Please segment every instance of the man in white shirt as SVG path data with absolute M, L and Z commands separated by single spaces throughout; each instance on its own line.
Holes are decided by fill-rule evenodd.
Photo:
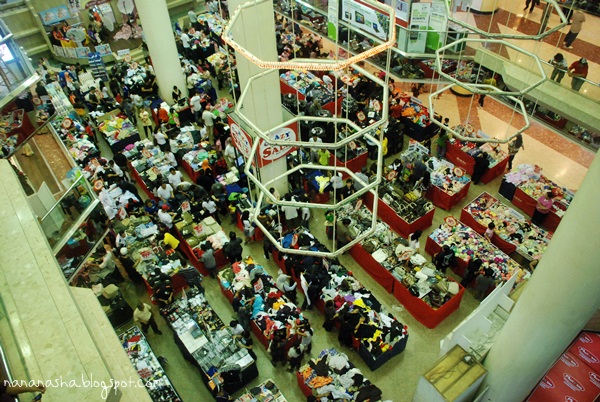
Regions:
M 167 148 L 167 136 L 161 131 L 157 128 L 157 129 L 153 135 L 155 139 L 157 144 L 162 151 L 165 151 Z
M 175 167 L 177 166 L 177 162 L 175 156 L 172 152 L 167 150 L 167 151 L 164 152 L 165 161 L 166 160 L 170 166 Z
M 197 18 L 196 14 L 194 10 L 189 10 L 187 14 L 190 21 L 190 24 L 193 25 L 197 22 Z
M 226 145 L 224 153 L 224 156 L 228 166 L 230 168 L 236 165 L 235 163 L 236 157 L 236 153 L 235 148 L 230 138 L 229 137 L 226 141 Z
M 169 200 L 174 197 L 173 191 L 173 187 L 169 184 L 167 182 L 163 182 L 160 187 L 156 190 L 156 194 L 159 198 L 165 202 Z
M 188 34 L 190 29 L 186 28 L 180 37 L 181 39 L 185 57 L 189 57 L 191 53 L 191 49 L 190 44 L 191 40 Z
M 162 333 L 159 329 L 157 324 L 154 319 L 152 312 L 151 306 L 147 304 L 143 303 L 139 303 L 133 315 L 134 321 L 140 323 L 143 332 L 146 334 L 150 326 L 156 334 L 162 335 Z
M 212 108 L 213 108 L 209 103 L 206 107 L 206 108 L 202 114 L 202 118 L 206 127 L 207 131 L 208 134 L 211 142 L 213 141 L 214 127 L 214 123 L 215 117 L 213 113 L 212 112 Z
M 194 119 L 197 124 L 201 115 L 202 109 L 201 98 L 197 92 L 192 97 L 190 100 L 190 106 L 194 114 Z
M 176 188 L 182 181 L 183 177 L 181 173 L 174 168 L 172 167 L 168 176 L 168 181 L 172 188 Z
M 163 205 L 159 211 L 158 209 L 157 215 L 161 223 L 167 227 L 170 230 L 173 226 L 173 219 L 171 215 L 168 211 L 169 210 L 169 206 L 167 204 L 163 204 Z

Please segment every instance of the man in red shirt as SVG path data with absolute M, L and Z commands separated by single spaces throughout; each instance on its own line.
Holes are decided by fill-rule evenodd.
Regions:
M 576 91 L 579 91 L 584 82 L 584 80 L 587 76 L 588 72 L 588 62 L 584 57 L 579 60 L 572 63 L 569 67 L 568 74 L 572 77 L 571 88 Z

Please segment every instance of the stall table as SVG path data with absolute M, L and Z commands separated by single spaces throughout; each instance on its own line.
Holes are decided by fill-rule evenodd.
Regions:
M 401 218 L 393 209 L 380 198 L 378 200 L 378 217 L 385 222 L 395 231 L 405 238 L 418 230 L 424 230 L 432 225 L 435 209 L 430 210 L 429 212 L 410 223 Z M 365 204 L 372 212 L 373 208 L 373 203 L 374 197 L 372 193 L 367 192 L 364 197 Z
M 474 158 L 470 155 L 462 150 L 461 145 L 456 142 L 447 141 L 447 148 L 445 156 L 449 161 L 465 170 L 467 174 L 472 175 L 474 170 L 475 162 Z M 486 184 L 503 174 L 506 170 L 508 163 L 508 155 L 506 157 L 494 165 L 488 168 L 482 176 L 480 180 L 482 183 Z
M 293 74 L 300 74 L 302 73 L 309 77 L 308 79 L 325 92 L 330 91 L 330 100 L 327 102 L 322 102 L 322 109 L 328 110 L 330 112 L 334 115 L 340 114 L 342 102 L 344 98 L 342 96 L 338 97 L 336 101 L 332 90 L 328 89 L 323 81 L 310 72 L 302 72 L 294 71 Z M 295 87 L 287 81 L 280 77 L 280 89 L 282 94 L 293 94 L 297 96 L 299 100 L 305 100 L 306 96 L 306 87 Z
M 242 395 L 235 400 L 235 402 L 287 402 L 287 400 L 278 387 L 274 384 L 272 380 L 269 379 L 264 382 L 252 388 Z
M 424 325 L 429 328 L 434 328 L 460 307 L 461 302 L 465 289 L 459 285 L 459 293 L 455 295 L 448 301 L 438 308 L 434 308 L 418 297 L 413 296 L 406 287 L 401 284 L 391 273 L 380 264 L 358 243 L 350 250 L 350 254 L 363 269 L 399 301 L 411 314 L 415 319 Z
M 368 153 L 365 152 L 346 162 L 342 162 L 336 157 L 334 153 L 331 153 L 330 158 L 329 165 L 334 166 L 345 167 L 352 172 L 360 172 L 362 168 L 367 166 L 368 157 Z M 342 179 L 345 180 L 351 176 L 344 171 L 340 173 L 342 173 Z
M 514 205 L 530 216 L 533 216 L 537 204 L 537 200 L 532 197 L 524 192 L 520 187 L 517 187 L 515 191 L 514 195 L 511 201 Z M 544 220 L 543 224 L 549 231 L 554 232 L 560 223 L 563 218 L 556 213 L 556 208 L 553 208 L 547 215 Z
M 471 183 L 470 181 L 460 190 L 454 194 L 450 194 L 442 189 L 436 186 L 432 185 L 427 189 L 426 197 L 431 200 L 433 204 L 447 211 L 449 211 L 463 199 L 467 196 Z

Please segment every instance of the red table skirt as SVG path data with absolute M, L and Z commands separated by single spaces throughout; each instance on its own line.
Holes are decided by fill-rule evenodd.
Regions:
M 149 190 L 144 181 L 140 176 L 136 169 L 132 166 L 130 162 L 128 160 L 127 164 L 132 177 L 138 185 L 146 194 L 150 199 L 155 200 L 157 199 L 155 195 Z
M 350 249 L 350 254 L 363 269 L 380 285 L 389 293 L 392 293 L 395 279 L 391 273 L 382 266 L 367 252 L 364 249 L 359 243 Z
M 381 285 L 389 292 L 392 293 L 397 300 L 402 303 L 415 319 L 424 325 L 429 328 L 434 328 L 459 308 L 464 291 L 463 287 L 459 285 L 459 293 L 439 308 L 435 309 L 426 303 L 421 299 L 412 295 L 393 275 L 382 266 L 368 253 L 363 249 L 361 245 L 356 245 L 349 251 L 353 258 Z
M 453 195 L 450 195 L 439 188 L 435 186 L 430 186 L 426 193 L 426 197 L 431 200 L 433 204 L 443 209 L 448 211 L 451 209 L 467 196 L 471 183 L 470 181 L 458 192 Z
M 399 233 L 402 237 L 406 238 L 411 234 L 418 230 L 422 230 L 432 225 L 435 209 L 433 209 L 423 216 L 411 223 L 407 222 L 399 216 L 396 213 L 393 209 L 380 199 L 378 201 L 378 209 L 377 216 L 391 227 L 395 232 Z M 372 212 L 373 200 L 374 198 L 371 192 L 367 192 L 364 198 L 365 204 Z
M 450 315 L 459 308 L 465 289 L 459 283 L 459 293 L 454 296 L 447 302 L 437 309 L 434 309 L 420 298 L 413 296 L 399 281 L 395 280 L 393 292 L 394 297 L 409 311 L 414 318 L 428 328 L 434 328 L 438 325 Z
M 196 182 L 198 175 L 196 171 L 195 172 L 186 160 L 181 159 L 179 162 L 180 165 L 190 178 L 193 183 L 197 183 Z
M 483 235 L 487 228 L 479 223 L 469 212 L 464 209 L 461 212 L 460 221 L 474 230 L 481 235 Z M 512 243 L 507 241 L 496 235 L 494 235 L 491 240 L 493 244 L 506 254 L 510 254 L 516 251 L 517 247 L 516 245 Z
M 445 156 L 447 159 L 455 165 L 464 169 L 468 175 L 472 175 L 474 170 L 475 162 L 474 158 L 470 155 L 463 151 L 459 145 L 447 142 L 447 148 Z M 504 173 L 508 164 L 508 157 L 507 157 L 494 166 L 486 170 L 486 171 L 482 176 L 480 180 L 482 183 L 486 184 Z
M 525 213 L 531 217 L 532 217 L 535 211 L 537 204 L 537 200 L 525 193 L 521 188 L 517 187 L 515 191 L 514 196 L 511 202 Z M 562 218 L 557 215 L 554 211 L 551 211 L 546 217 L 542 225 L 549 231 L 554 232 L 560 223 Z
M 298 384 L 299 387 L 304 396 L 308 398 L 309 396 L 313 395 L 311 388 L 307 385 L 305 384 L 304 379 L 301 373 L 299 372 L 295 372 Z
M 331 153 L 330 158 L 329 164 L 333 166 L 345 167 L 352 172 L 359 172 L 367 165 L 368 157 L 368 153 L 364 153 L 350 160 L 345 163 L 336 158 L 335 153 Z M 342 172 L 342 179 L 345 180 L 350 177 L 346 172 Z
M 425 248 L 426 252 L 433 256 L 434 255 L 441 251 L 442 247 L 429 237 L 427 237 Z M 464 277 L 468 263 L 466 261 L 456 257 L 457 265 L 451 269 L 459 276 Z

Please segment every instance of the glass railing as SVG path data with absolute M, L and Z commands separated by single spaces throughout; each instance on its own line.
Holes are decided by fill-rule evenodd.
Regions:
M 40 223 L 43 231 L 51 247 L 57 252 L 66 241 L 65 236 L 72 230 L 75 223 L 79 221 L 81 217 L 87 213 L 89 208 L 93 205 L 94 198 L 92 194 L 92 190 L 88 182 L 83 176 L 79 176 L 67 191 L 51 206 L 47 210 L 46 214 L 41 218 Z

